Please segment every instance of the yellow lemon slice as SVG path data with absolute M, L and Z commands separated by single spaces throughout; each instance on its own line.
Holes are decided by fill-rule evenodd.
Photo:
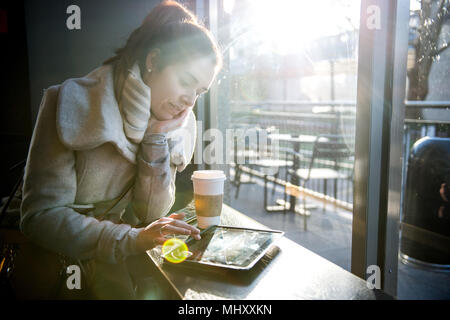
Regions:
M 175 238 L 170 238 L 163 243 L 162 248 L 162 256 L 167 260 L 172 263 L 180 263 L 184 261 L 189 255 L 188 247 L 187 246 L 185 242 L 179 239 Z

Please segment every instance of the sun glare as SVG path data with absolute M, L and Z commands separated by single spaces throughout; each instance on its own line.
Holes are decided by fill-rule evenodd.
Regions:
M 253 0 L 251 3 L 251 10 L 252 14 L 249 22 L 252 26 L 254 30 L 254 36 L 258 37 L 262 40 L 265 50 L 272 50 L 280 54 L 296 53 L 301 51 L 305 45 L 318 38 L 326 36 L 335 35 L 353 28 L 358 25 L 356 20 L 359 13 L 359 1 L 344 1 L 334 0 L 322 1 L 300 0 L 280 0 L 275 2 L 268 0 Z

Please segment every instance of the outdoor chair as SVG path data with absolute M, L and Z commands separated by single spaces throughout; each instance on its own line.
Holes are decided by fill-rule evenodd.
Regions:
M 267 211 L 271 211 L 272 208 L 267 205 L 268 200 L 268 190 L 269 176 L 273 177 L 273 187 L 272 194 L 275 194 L 276 180 L 279 175 L 280 169 L 292 165 L 292 161 L 287 161 L 279 155 L 280 149 L 272 150 L 271 146 L 268 139 L 268 130 L 259 128 L 248 128 L 245 132 L 245 140 L 241 142 L 240 149 L 235 138 L 234 151 L 235 174 L 232 182 L 236 187 L 235 198 L 238 198 L 241 184 L 254 183 L 253 178 L 255 175 L 264 178 L 264 206 Z
M 245 140 L 243 144 L 238 144 L 238 138 L 234 136 L 233 156 L 234 172 L 234 176 L 231 182 L 236 188 L 235 193 L 235 197 L 237 200 L 239 193 L 241 184 L 251 184 L 255 183 L 252 176 L 251 171 L 245 169 L 252 169 L 251 162 L 257 159 L 258 155 L 257 150 L 252 148 Z
M 287 182 L 289 177 L 292 184 L 300 186 L 304 192 L 306 183 L 312 180 L 323 180 L 323 194 L 327 195 L 327 180 L 334 180 L 334 199 L 337 199 L 337 181 L 340 179 L 349 179 L 353 175 L 341 170 L 340 166 L 347 161 L 351 161 L 353 154 L 343 137 L 338 135 L 322 135 L 317 137 L 316 141 L 314 142 L 312 151 L 309 156 L 292 151 L 289 154 L 287 158 L 291 157 L 294 162 L 298 159 L 297 163 L 307 165 L 304 167 L 294 168 L 287 171 Z M 310 215 L 310 211 L 307 211 L 305 195 L 301 196 L 300 193 L 293 195 L 296 199 L 302 197 L 302 204 L 297 212 L 304 216 L 304 230 L 307 231 L 307 219 Z
M 284 199 L 283 205 L 268 205 L 268 197 L 269 177 L 272 177 L 273 186 L 272 189 L 272 198 L 275 193 L 278 178 L 282 169 L 284 169 L 287 178 L 287 170 L 293 166 L 293 161 L 289 160 L 282 156 L 281 152 L 288 152 L 288 150 L 284 148 L 277 148 L 276 153 L 268 152 L 261 152 L 258 159 L 252 162 L 253 167 L 259 172 L 263 175 L 264 183 L 264 207 L 267 212 L 285 212 L 285 207 L 286 199 Z

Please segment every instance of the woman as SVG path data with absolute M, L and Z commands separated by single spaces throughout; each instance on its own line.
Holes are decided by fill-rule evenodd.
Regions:
M 82 78 L 70 79 L 59 85 L 48 88 L 44 94 L 32 139 L 25 171 L 21 212 L 21 230 L 31 240 L 43 247 L 80 261 L 89 275 L 94 298 L 112 298 L 133 297 L 133 287 L 127 262 L 128 258 L 163 243 L 167 234 L 190 234 L 196 239 L 200 238 L 198 229 L 184 222 L 182 213 L 165 217 L 174 202 L 176 170 L 181 171 L 189 163 L 193 153 L 196 127 L 192 109 L 198 96 L 208 90 L 221 65 L 221 57 L 216 44 L 209 32 L 197 22 L 192 14 L 176 2 L 166 1 L 154 8 L 139 27 L 130 36 L 125 46 L 99 68 Z

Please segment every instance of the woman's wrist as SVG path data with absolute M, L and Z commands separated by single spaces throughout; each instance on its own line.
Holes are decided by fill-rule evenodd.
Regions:
M 147 129 L 146 130 L 146 134 L 160 134 L 165 133 L 168 131 L 166 127 L 165 126 L 165 122 L 157 120 L 156 119 L 153 115 L 152 115 L 148 123 Z
M 157 125 L 153 125 L 153 126 L 147 128 L 146 134 L 158 134 L 165 133 L 166 130 L 161 126 Z
M 136 251 L 137 252 L 142 252 L 147 250 L 145 244 L 145 243 L 142 238 L 142 231 L 146 228 L 138 228 L 140 229 L 135 229 L 138 231 L 135 237 L 133 238 L 134 248 Z
M 166 142 L 167 144 L 167 133 L 146 133 L 142 141 L 145 144 L 151 144 L 164 145 Z
M 125 238 L 121 240 L 115 248 L 115 261 L 123 261 L 127 257 L 131 255 L 135 255 L 144 252 L 137 242 L 137 238 L 139 234 L 144 228 L 131 228 L 128 232 Z
M 156 245 L 154 240 L 149 238 L 148 232 L 145 231 L 145 228 L 140 228 L 138 233 L 135 239 L 135 247 L 136 251 L 141 252 L 143 252 L 152 249 Z
M 128 238 L 129 246 L 127 249 L 128 249 L 130 254 L 135 254 L 140 253 L 143 251 L 141 247 L 138 244 L 138 239 L 139 235 L 144 228 L 132 228 L 128 234 Z

